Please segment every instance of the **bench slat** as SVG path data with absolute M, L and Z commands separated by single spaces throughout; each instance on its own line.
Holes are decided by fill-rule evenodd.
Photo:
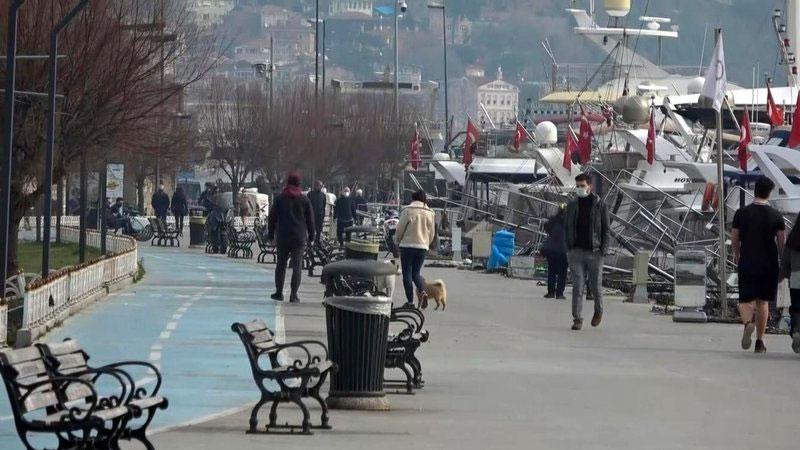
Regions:
M 264 321 L 260 320 L 253 320 L 253 321 L 243 324 L 246 332 L 251 333 L 257 331 L 263 331 L 268 329 Z
M 59 371 L 67 371 L 71 369 L 83 369 L 87 368 L 87 361 L 82 353 L 73 353 L 71 354 L 67 354 L 56 357 L 56 361 L 59 363 L 58 367 Z
M 77 341 L 72 339 L 69 339 L 62 342 L 52 343 L 43 344 L 47 349 L 50 355 L 57 357 L 63 355 L 79 352 L 81 352 L 81 348 Z
M 58 404 L 58 398 L 53 390 L 41 388 L 29 395 L 25 400 L 23 407 L 25 412 L 29 412 L 38 410 L 53 406 Z
M 13 366 L 19 363 L 40 359 L 41 359 L 41 354 L 37 348 L 33 347 L 25 347 L 25 348 L 14 350 L 7 350 L 0 352 L 0 361 L 3 361 L 5 364 Z

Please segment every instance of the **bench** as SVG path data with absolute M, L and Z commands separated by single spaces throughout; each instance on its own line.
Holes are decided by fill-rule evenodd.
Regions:
M 151 245 L 166 246 L 168 242 L 170 246 L 180 246 L 180 238 L 179 240 L 180 231 L 173 227 L 166 225 L 161 219 L 149 217 L 148 221 L 154 233 L 151 241 Z
M 303 398 L 310 398 L 319 403 L 321 410 L 321 425 L 314 428 L 330 429 L 327 405 L 320 395 L 320 390 L 330 372 L 338 370 L 336 365 L 329 360 L 327 348 L 322 342 L 306 340 L 282 344 L 275 342 L 273 333 L 267 327 L 263 321 L 255 320 L 244 324 L 235 322 L 231 328 L 240 338 L 245 348 L 253 374 L 254 380 L 261 393 L 261 397 L 251 412 L 248 433 L 258 433 L 258 413 L 265 404 L 272 402 L 269 415 L 269 422 L 264 432 L 293 432 L 300 427 L 303 434 L 312 434 L 309 410 L 303 402 Z M 280 403 L 293 403 L 301 409 L 303 416 L 302 424 L 298 426 L 277 424 L 277 408 Z M 309 350 L 309 346 L 317 347 L 322 350 L 324 357 L 316 356 Z M 276 384 L 278 389 L 273 391 L 268 387 Z
M 266 226 L 256 226 L 254 229 L 255 236 L 260 252 L 256 260 L 260 263 L 266 263 L 266 257 L 271 256 L 273 265 L 277 262 L 277 250 L 274 244 L 267 239 L 267 235 Z
M 251 249 L 252 245 L 256 240 L 256 235 L 253 231 L 245 229 L 239 230 L 232 226 L 228 226 L 226 231 L 228 238 L 228 246 L 227 253 L 230 258 L 242 258 L 249 259 L 253 257 L 253 253 Z
M 385 369 L 399 369 L 405 374 L 405 380 L 397 380 L 384 378 L 384 384 L 391 387 L 398 386 L 404 386 L 407 393 L 412 394 L 414 389 L 420 389 L 424 386 L 421 363 L 415 354 L 421 345 L 429 340 L 429 333 L 424 327 L 425 318 L 422 312 L 414 306 L 405 306 L 391 310 L 390 329 L 399 330 L 396 334 L 391 334 L 388 339 Z
M 38 345 L 52 373 L 59 377 L 76 377 L 93 383 L 94 374 L 112 371 L 121 376 L 129 394 L 122 399 L 122 404 L 132 410 L 137 417 L 143 416 L 143 422 L 134 427 L 129 423 L 125 423 L 116 438 L 128 440 L 135 439 L 151 450 L 155 448 L 146 437 L 146 431 L 158 409 L 167 409 L 168 400 L 158 394 L 162 381 L 160 372 L 155 366 L 147 362 L 139 361 L 128 361 L 118 362 L 100 367 L 92 367 L 88 365 L 89 356 L 80 346 L 76 340 L 67 339 L 62 342 Z M 139 382 L 135 381 L 130 372 L 132 368 L 138 369 L 143 372 Z M 149 393 L 145 385 L 147 381 L 152 381 L 156 384 Z
M 51 434 L 58 440 L 58 449 L 114 449 L 120 432 L 137 411 L 126 406 L 123 401 L 128 395 L 124 382 L 118 372 L 113 370 L 78 373 L 68 376 L 56 376 L 49 368 L 39 347 L 26 347 L 21 349 L 0 351 L 0 370 L 7 392 L 17 432 L 26 449 L 34 450 L 28 435 L 35 434 Z M 110 396 L 99 396 L 94 382 L 102 375 L 112 378 L 112 385 L 120 389 Z

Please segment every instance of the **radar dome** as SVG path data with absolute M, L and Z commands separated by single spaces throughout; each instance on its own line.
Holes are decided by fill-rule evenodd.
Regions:
M 605 0 L 605 8 L 606 12 L 609 16 L 616 17 L 624 17 L 630 12 L 631 8 L 631 0 Z
M 537 143 L 540 145 L 553 145 L 557 143 L 557 128 L 555 124 L 549 121 L 543 121 L 536 126 L 535 130 Z
M 705 81 L 705 77 L 699 77 L 699 76 L 689 81 L 687 85 L 687 94 L 698 94 L 702 93 Z
M 448 161 L 451 159 L 449 154 L 444 152 L 438 152 L 433 154 L 433 160 L 440 161 Z
M 626 123 L 633 124 L 637 124 L 647 122 L 649 119 L 649 103 L 643 96 L 630 96 L 624 101 L 623 112 L 623 119 Z

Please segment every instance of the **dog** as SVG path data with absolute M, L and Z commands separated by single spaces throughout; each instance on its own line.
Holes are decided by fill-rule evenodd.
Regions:
M 447 303 L 447 293 L 445 281 L 438 279 L 430 283 L 426 281 L 424 291 L 418 292 L 418 307 L 422 309 L 426 309 L 428 305 L 428 299 L 431 298 L 435 301 L 436 305 L 435 311 L 441 307 L 443 311 L 446 309 Z

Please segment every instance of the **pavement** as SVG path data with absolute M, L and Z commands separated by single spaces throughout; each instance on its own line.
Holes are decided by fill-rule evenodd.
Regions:
M 230 330 L 230 322 L 261 318 L 286 334 L 286 339 L 326 339 L 319 278 L 304 278 L 301 304 L 276 304 L 266 299 L 272 288 L 272 267 L 181 249 L 154 249 L 144 244 L 141 251 L 148 273 L 143 281 L 85 311 L 45 338 L 52 341 L 69 335 L 78 338 L 98 364 L 121 359 L 145 359 L 160 363 L 165 380 L 163 391 L 170 399 L 170 408 L 158 414 L 151 436 L 158 450 L 197 450 L 285 448 L 351 449 L 361 447 L 440 449 L 532 448 L 551 449 L 796 449 L 800 438 L 800 378 L 800 356 L 791 353 L 787 336 L 767 336 L 768 354 L 759 355 L 739 349 L 740 326 L 717 324 L 674 324 L 669 317 L 652 313 L 648 305 L 623 304 L 620 298 L 608 298 L 602 326 L 572 332 L 569 301 L 542 299 L 545 289 L 533 282 L 453 269 L 425 269 L 427 278 L 443 278 L 448 284 L 448 310 L 425 312 L 432 339 L 419 350 L 427 386 L 413 395 L 389 394 L 390 412 L 331 411 L 332 431 L 315 430 L 314 436 L 246 434 L 250 406 L 259 398 L 241 344 Z M 20 449 L 3 395 L 0 399 L 0 450 Z M 281 408 L 281 421 L 295 421 L 300 417 L 294 409 Z M 318 410 L 312 408 L 312 417 L 318 420 Z M 591 302 L 584 310 L 591 315 Z

